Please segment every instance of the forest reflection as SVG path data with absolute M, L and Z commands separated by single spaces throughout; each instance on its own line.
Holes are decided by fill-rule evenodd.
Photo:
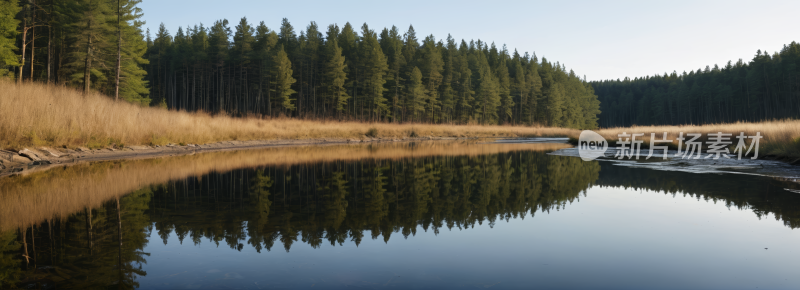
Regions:
M 280 147 L 252 150 L 216 152 L 155 159 L 86 163 L 25 175 L 0 178 L 0 227 L 0 231 L 30 226 L 54 217 L 65 218 L 75 212 L 99 206 L 106 201 L 111 200 L 146 186 L 210 174 L 217 174 L 239 169 L 270 165 L 284 166 L 320 162 L 392 159 L 432 156 L 473 156 L 515 151 L 550 151 L 571 146 L 567 144 L 541 143 L 537 144 L 483 143 L 472 141 L 431 141 L 400 143 L 387 143 L 323 146 Z
M 171 238 L 196 245 L 210 243 L 237 251 L 288 251 L 300 245 L 318 248 L 326 243 L 335 246 L 351 243 L 359 244 L 365 239 L 378 239 L 388 242 L 392 236 L 407 238 L 421 230 L 435 232 L 450 229 L 468 229 L 485 223 L 492 227 L 496 222 L 561 209 L 579 198 L 591 186 L 625 187 L 688 195 L 742 209 L 751 209 L 759 216 L 772 214 L 793 229 L 800 224 L 799 198 L 782 188 L 797 185 L 764 177 L 733 175 L 706 175 L 619 167 L 606 162 L 584 162 L 577 158 L 547 155 L 545 151 L 499 149 L 487 154 L 411 155 L 377 158 L 271 163 L 217 171 L 210 167 L 201 175 L 190 174 L 143 187 L 123 195 L 109 195 L 97 205 L 86 206 L 67 214 L 53 213 L 47 218 L 0 232 L 0 288 L 11 285 L 57 284 L 59 288 L 83 289 L 101 287 L 136 288 L 149 254 L 144 251 L 149 242 L 169 243 Z M 135 164 L 91 169 L 106 175 L 122 168 L 149 168 Z

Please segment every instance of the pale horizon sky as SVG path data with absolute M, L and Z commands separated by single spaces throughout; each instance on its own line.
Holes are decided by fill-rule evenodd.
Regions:
M 800 9 L 800 1 L 528 1 L 426 1 L 412 0 L 400 2 L 366 1 L 284 1 L 276 3 L 266 1 L 230 0 L 222 7 L 218 1 L 204 0 L 187 1 L 165 0 L 144 0 L 139 6 L 143 9 L 146 26 L 154 34 L 162 21 L 173 36 L 178 28 L 202 23 L 207 26 L 220 19 L 228 19 L 232 30 L 241 17 L 247 16 L 249 22 L 256 24 L 263 20 L 270 29 L 279 29 L 282 17 L 288 19 L 298 35 L 313 20 L 323 29 L 333 22 L 341 27 L 347 22 L 358 28 L 365 22 L 376 31 L 395 25 L 404 33 L 412 23 L 420 39 L 433 33 L 437 40 L 446 38 L 449 32 L 456 40 L 483 40 L 501 47 L 504 43 L 512 53 L 515 48 L 522 54 L 527 51 L 554 62 L 560 62 L 589 80 L 615 79 L 693 70 L 716 64 L 722 66 L 728 61 L 751 60 L 758 49 L 772 53 L 780 50 L 784 44 L 799 40 L 800 17 L 795 16 Z

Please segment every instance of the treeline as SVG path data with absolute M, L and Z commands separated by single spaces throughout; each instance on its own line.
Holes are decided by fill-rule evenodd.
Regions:
M 521 55 L 482 41 L 458 42 L 451 37 L 438 41 L 431 35 L 419 40 L 412 25 L 402 34 L 397 27 L 385 28 L 378 33 L 365 24 L 358 30 L 349 23 L 341 27 L 333 24 L 323 29 L 313 21 L 298 35 L 286 18 L 277 30 L 269 29 L 263 21 L 256 25 L 243 18 L 231 29 L 227 20 L 216 21 L 210 28 L 201 25 L 178 30 L 173 37 L 162 24 L 152 40 L 148 37 L 149 78 L 153 99 L 170 107 L 184 110 L 225 111 L 235 115 L 280 115 L 323 118 L 345 118 L 369 121 L 504 124 L 541 124 L 579 128 L 595 128 L 599 105 L 590 85 L 562 65 L 526 54 Z
M 131 102 L 179 110 L 224 113 L 233 116 L 277 116 L 395 122 L 510 124 L 537 124 L 577 128 L 595 128 L 599 108 L 597 98 L 589 84 L 563 65 L 526 53 L 522 55 L 483 41 L 456 41 L 453 37 L 437 40 L 432 35 L 419 39 L 411 25 L 404 33 L 396 27 L 373 30 L 366 23 L 359 28 L 350 25 L 319 27 L 314 21 L 298 34 L 286 18 L 277 30 L 270 29 L 262 22 L 255 24 L 243 18 L 232 28 L 227 20 L 220 20 L 207 27 L 202 24 L 178 29 L 173 36 L 162 24 L 154 36 L 142 31 L 140 0 L 2 0 L 0 6 L 0 74 L 22 81 L 35 81 L 60 84 L 120 97 Z
M 96 90 L 113 97 L 120 97 L 131 102 L 149 104 L 149 87 L 145 80 L 147 59 L 143 58 L 147 50 L 147 44 L 144 40 L 141 21 L 142 11 L 137 6 L 142 0 L 74 0 L 66 1 L 44 0 L 1 0 L 0 5 L 0 76 L 16 78 L 17 82 L 32 81 L 61 84 L 87 90 Z
M 591 82 L 603 106 L 603 113 L 598 120 L 601 127 L 608 127 L 638 125 L 662 125 L 701 124 L 743 121 L 757 121 L 800 117 L 800 44 L 793 42 L 772 55 L 759 50 L 751 61 L 745 62 L 740 59 L 734 63 L 730 61 L 723 67 L 715 66 L 688 72 L 649 76 L 640 78 Z

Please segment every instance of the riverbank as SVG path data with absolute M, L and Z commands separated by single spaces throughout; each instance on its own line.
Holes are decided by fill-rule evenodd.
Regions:
M 0 177 L 16 174 L 27 174 L 47 170 L 54 167 L 101 161 L 134 160 L 173 156 L 191 155 L 201 153 L 284 147 L 319 146 L 370 143 L 405 142 L 436 140 L 456 140 L 469 141 L 471 138 L 404 138 L 400 139 L 380 138 L 346 139 L 323 139 L 226 141 L 203 144 L 188 144 L 182 145 L 170 143 L 166 145 L 128 145 L 121 148 L 110 147 L 99 149 L 92 149 L 82 146 L 72 149 L 41 146 L 42 147 L 27 147 L 17 152 L 5 150 L 0 150 Z M 339 159 L 343 156 L 334 156 Z
M 84 158 L 95 161 L 161 156 L 213 150 L 233 150 L 274 146 L 339 144 L 358 142 L 379 142 L 421 140 L 463 139 L 487 137 L 515 138 L 520 137 L 569 137 L 576 143 L 580 130 L 563 128 L 516 126 L 371 123 L 341 121 L 305 120 L 286 118 L 238 118 L 202 113 L 171 111 L 160 108 L 142 107 L 122 101 L 116 102 L 110 98 L 97 93 L 85 95 L 71 88 L 33 83 L 16 84 L 8 81 L 0 81 L 0 172 L 0 176 L 26 170 L 30 167 L 67 163 Z M 671 148 L 676 149 L 678 132 L 703 134 L 700 141 L 705 142 L 709 133 L 721 132 L 736 135 L 741 131 L 750 137 L 758 132 L 764 137 L 760 143 L 760 158 L 776 159 L 795 164 L 800 163 L 800 120 L 783 120 L 765 122 L 675 126 L 639 126 L 595 130 L 613 144 L 621 133 L 645 133 L 643 147 L 649 143 L 649 134 L 667 132 Z
M 170 144 L 208 144 L 226 141 L 242 141 L 265 140 L 280 142 L 291 140 L 387 138 L 391 139 L 416 138 L 526 137 L 566 136 L 580 131 L 574 129 L 519 126 L 425 124 L 370 123 L 328 120 L 305 120 L 290 118 L 234 118 L 226 116 L 166 110 L 162 108 L 144 107 L 113 99 L 98 93 L 91 93 L 85 96 L 81 92 L 66 87 L 33 83 L 16 84 L 9 81 L 0 81 L 0 149 L 16 152 L 29 147 L 77 148 L 102 149 L 110 147 L 120 149 L 133 145 L 160 146 Z

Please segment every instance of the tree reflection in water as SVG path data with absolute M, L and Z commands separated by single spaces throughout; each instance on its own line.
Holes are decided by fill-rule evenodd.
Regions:
M 274 250 L 276 246 L 288 252 L 299 243 L 318 248 L 324 243 L 335 246 L 350 242 L 359 245 L 364 238 L 388 241 L 392 235 L 413 236 L 420 230 L 438 232 L 442 229 L 468 229 L 485 223 L 492 227 L 498 220 L 508 220 L 564 208 L 592 186 L 629 187 L 692 195 L 742 209 L 749 208 L 759 215 L 772 213 L 791 228 L 799 226 L 798 198 L 783 191 L 783 187 L 794 186 L 770 178 L 734 175 L 713 176 L 626 168 L 598 162 L 584 162 L 577 158 L 554 156 L 532 151 L 513 151 L 481 155 L 408 157 L 351 161 L 328 161 L 259 166 L 187 177 L 143 188 L 93 208 L 78 211 L 66 217 L 56 217 L 16 231 L 6 231 L 0 234 L 0 286 L 58 284 L 60 288 L 93 288 L 100 287 L 137 288 L 137 278 L 147 274 L 142 269 L 148 255 L 143 250 L 152 237 L 166 244 L 173 234 L 182 243 L 226 245 L 232 250 L 243 251 L 247 243 L 257 252 Z M 21 255 L 26 253 L 31 258 L 28 263 Z

